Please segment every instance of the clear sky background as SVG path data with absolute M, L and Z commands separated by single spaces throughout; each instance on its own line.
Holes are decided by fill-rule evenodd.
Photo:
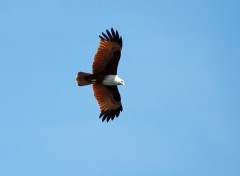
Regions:
M 240 78 L 240 1 L 228 0 L 201 0 L 197 1 L 181 0 L 130 1 L 90 0 L 86 1 L 76 0 L 51 0 L 32 1 L 0 0 L 0 176 L 136 176 L 160 176 L 208 176 L 240 176 Z M 78 71 L 91 72 L 92 60 L 99 44 L 98 35 L 112 27 L 117 29 L 123 38 L 123 47 L 121 60 L 119 66 L 119 76 L 125 80 L 126 86 L 119 87 L 124 110 L 118 119 L 103 124 L 98 117 L 100 112 L 91 87 L 77 87 L 74 77 Z

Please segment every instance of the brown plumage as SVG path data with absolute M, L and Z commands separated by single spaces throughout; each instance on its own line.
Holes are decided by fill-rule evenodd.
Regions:
M 92 74 L 89 73 L 79 72 L 76 79 L 79 86 L 83 86 L 87 85 L 92 84 L 95 97 L 97 101 L 101 111 L 99 118 L 102 118 L 102 121 L 107 120 L 107 123 L 110 119 L 113 120 L 116 116 L 117 118 L 122 110 L 123 110 L 121 102 L 121 97 L 118 90 L 117 85 L 124 85 L 124 81 L 118 77 L 117 72 L 118 64 L 120 59 L 122 46 L 122 39 L 119 35 L 117 29 L 115 32 L 112 28 L 110 33 L 107 29 L 106 32 L 107 34 L 103 33 L 100 37 L 100 43 L 97 52 L 94 57 L 92 68 Z

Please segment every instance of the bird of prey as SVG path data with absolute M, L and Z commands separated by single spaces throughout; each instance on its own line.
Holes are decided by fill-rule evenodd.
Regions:
M 118 90 L 117 85 L 125 85 L 124 81 L 117 75 L 117 71 L 118 65 L 120 59 L 122 46 L 122 38 L 119 34 L 117 30 L 115 31 L 112 27 L 111 30 L 106 30 L 106 33 L 102 33 L 102 37 L 100 34 L 100 43 L 96 53 L 94 57 L 92 68 L 92 73 L 78 72 L 76 79 L 78 86 L 83 86 L 92 84 L 94 95 L 97 101 L 101 111 L 99 118 L 102 118 L 102 123 L 106 119 L 107 123 L 110 119 L 112 120 L 116 117 L 118 117 L 120 113 L 123 109 L 121 101 L 121 97 Z

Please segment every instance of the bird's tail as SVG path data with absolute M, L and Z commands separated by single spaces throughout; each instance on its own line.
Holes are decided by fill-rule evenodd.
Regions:
M 87 85 L 92 84 L 91 80 L 92 74 L 88 73 L 80 72 L 79 71 L 76 77 L 76 79 L 78 86 L 83 86 Z

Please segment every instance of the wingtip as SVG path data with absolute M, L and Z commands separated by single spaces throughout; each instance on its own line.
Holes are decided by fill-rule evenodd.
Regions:
M 111 36 L 109 36 L 104 33 L 101 34 L 107 39 L 105 40 L 109 40 L 110 38 L 109 37 Z
M 99 36 L 101 40 L 103 40 L 105 39 L 100 35 Z
M 103 112 L 101 112 L 99 116 L 100 119 L 103 115 Z
M 106 32 L 109 38 L 112 39 L 113 39 L 113 38 L 110 32 L 108 31 L 110 30 L 106 30 Z
M 116 31 L 116 37 L 119 38 L 119 34 L 117 30 Z

